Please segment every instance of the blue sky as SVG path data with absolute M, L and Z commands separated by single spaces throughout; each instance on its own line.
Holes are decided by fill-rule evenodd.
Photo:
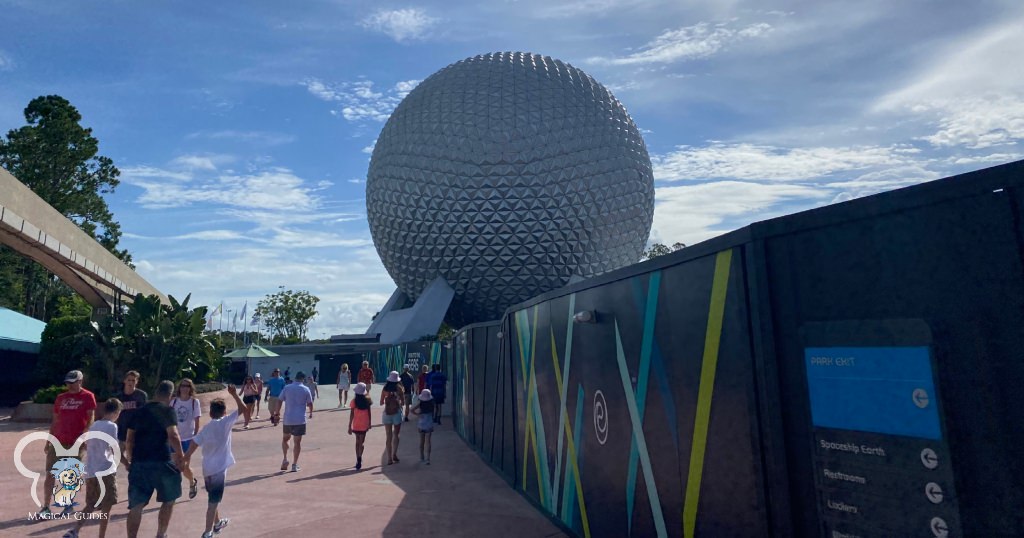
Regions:
M 1024 150 L 1024 72 L 1019 66 L 1024 45 L 1024 6 L 1019 1 L 671 2 L 633 0 L 372 2 L 336 1 L 218 3 L 0 0 L 0 131 L 23 126 L 22 108 L 37 95 L 58 94 L 71 100 L 122 173 L 122 184 L 109 201 L 141 274 L 165 293 L 237 310 L 284 286 L 309 290 L 323 299 L 309 336 L 363 331 L 394 288 L 372 245 L 365 215 L 364 180 L 373 144 L 390 111 L 419 80 L 460 59 L 492 51 L 527 51 L 555 57 L 586 71 L 618 96 L 643 132 L 656 172 L 656 208 L 652 241 L 695 243 L 755 221 L 1023 158 Z

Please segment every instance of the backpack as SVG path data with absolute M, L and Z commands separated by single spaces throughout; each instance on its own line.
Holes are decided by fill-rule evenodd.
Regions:
M 385 414 L 389 415 L 393 415 L 398 413 L 401 406 L 399 400 L 398 395 L 396 391 L 391 391 L 385 398 L 385 406 L 384 410 Z

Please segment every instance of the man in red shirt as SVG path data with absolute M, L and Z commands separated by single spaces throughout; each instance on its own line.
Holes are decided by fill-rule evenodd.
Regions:
M 361 368 L 357 375 L 357 381 L 366 384 L 366 396 L 369 397 L 374 380 L 374 372 L 370 367 L 368 361 L 363 361 Z
M 80 436 L 88 430 L 94 420 L 94 413 L 97 406 L 94 394 L 82 387 L 84 376 L 80 370 L 71 370 L 65 377 L 66 391 L 56 397 L 53 418 L 49 433 L 54 436 L 62 446 L 65 453 L 71 449 Z M 50 471 L 58 459 L 55 447 L 48 441 L 45 445 L 46 461 L 46 476 L 44 484 L 44 504 L 41 508 L 40 515 L 49 514 L 55 478 Z M 83 460 L 85 443 L 81 444 L 77 458 Z

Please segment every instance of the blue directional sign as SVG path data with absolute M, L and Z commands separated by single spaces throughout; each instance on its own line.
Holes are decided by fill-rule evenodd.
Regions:
M 942 439 L 929 347 L 805 347 L 805 356 L 813 426 L 933 439 Z

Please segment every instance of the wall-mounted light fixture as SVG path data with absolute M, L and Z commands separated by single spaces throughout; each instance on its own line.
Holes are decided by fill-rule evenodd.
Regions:
M 597 323 L 597 315 L 596 311 L 590 310 L 585 310 L 576 313 L 573 317 L 574 322 L 579 323 Z

